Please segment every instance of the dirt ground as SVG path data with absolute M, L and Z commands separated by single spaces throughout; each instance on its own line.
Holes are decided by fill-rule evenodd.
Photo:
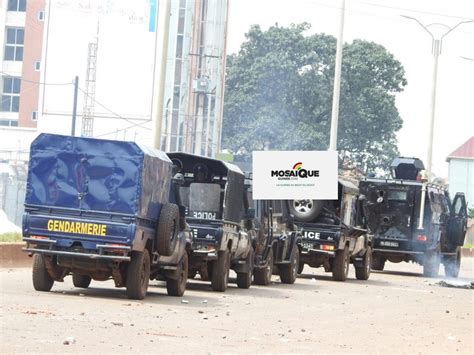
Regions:
M 184 298 L 168 297 L 162 283 L 153 281 L 145 301 L 132 301 L 126 298 L 124 289 L 115 289 L 112 282 L 92 282 L 90 289 L 74 289 L 70 276 L 64 283 L 56 283 L 51 293 L 34 292 L 31 281 L 31 271 L 27 269 L 0 269 L 0 353 L 45 352 L 49 353 L 80 352 L 124 353 L 129 352 L 175 352 L 198 353 L 247 352 L 332 352 L 385 353 L 389 352 L 454 353 L 473 354 L 473 294 L 472 290 L 449 288 L 432 285 L 439 280 L 422 278 L 420 266 L 412 264 L 386 264 L 386 271 L 373 273 L 368 281 L 355 281 L 353 268 L 349 279 L 346 283 L 335 282 L 321 269 L 306 268 L 294 285 L 282 285 L 274 275 L 274 283 L 268 287 L 252 286 L 250 290 L 240 290 L 233 283 L 226 293 L 211 293 L 209 283 L 191 280 Z M 464 258 L 460 279 L 474 281 L 473 258 Z

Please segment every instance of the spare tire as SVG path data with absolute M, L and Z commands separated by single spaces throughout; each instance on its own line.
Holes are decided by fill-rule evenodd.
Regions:
M 177 241 L 179 230 L 179 210 L 178 206 L 174 204 L 169 203 L 162 206 L 158 222 L 156 237 L 156 247 L 159 254 L 165 256 L 170 256 L 174 249 Z
M 290 213 L 294 215 L 295 220 L 299 222 L 312 222 L 319 216 L 321 212 L 323 207 L 324 201 L 320 200 L 312 200 L 306 199 L 308 200 L 291 200 L 290 205 Z

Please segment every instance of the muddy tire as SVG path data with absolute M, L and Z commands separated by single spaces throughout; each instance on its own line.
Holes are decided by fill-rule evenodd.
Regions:
M 292 284 L 296 281 L 298 268 L 299 266 L 299 250 L 297 246 L 295 245 L 293 249 L 291 257 L 290 262 L 291 263 L 287 264 L 280 265 L 280 274 L 281 282 L 287 284 Z
M 213 262 L 212 270 L 211 285 L 213 291 L 222 292 L 226 290 L 228 283 L 229 274 L 230 268 L 230 252 L 227 248 L 226 250 L 218 252 L 218 259 Z
M 457 278 L 459 274 L 461 262 L 461 249 L 462 248 L 458 247 L 456 252 L 456 256 L 452 257 L 450 257 L 445 261 L 444 265 L 445 275 L 452 278 Z
M 371 267 L 372 261 L 372 251 L 370 246 L 366 248 L 366 252 L 363 258 L 363 262 L 362 266 L 356 266 L 355 269 L 356 278 L 359 280 L 368 280 L 370 276 Z
M 294 215 L 295 221 L 304 222 L 313 222 L 320 214 L 323 207 L 323 201 L 317 200 L 292 200 L 289 205 L 290 213 Z
M 158 222 L 156 238 L 156 247 L 159 254 L 165 256 L 170 256 L 174 249 L 178 238 L 179 228 L 179 209 L 177 205 L 170 203 L 163 205 L 160 214 Z
M 43 254 L 34 254 L 33 259 L 32 277 L 34 289 L 38 291 L 42 291 L 46 292 L 50 291 L 54 283 L 54 281 L 49 274 L 47 270 L 45 262 L 45 258 Z
M 382 271 L 384 268 L 386 260 L 378 256 L 373 256 L 372 259 L 372 263 L 371 267 L 373 270 Z
M 136 251 L 132 252 L 131 261 L 129 265 L 127 270 L 126 287 L 127 296 L 131 299 L 141 300 L 145 298 L 149 282 L 150 274 L 150 257 L 148 251 L 144 250 L 143 252 L 138 252 Z
M 440 255 L 439 251 L 435 250 L 437 251 L 430 251 L 425 253 L 423 261 L 423 274 L 426 278 L 427 277 L 433 278 L 438 276 L 439 272 L 440 260 Z
M 91 282 L 91 277 L 87 275 L 83 275 L 74 273 L 72 276 L 73 284 L 75 287 L 82 288 L 88 288 Z
M 166 279 L 167 294 L 170 296 L 174 296 L 181 297 L 185 293 L 188 276 L 188 266 L 189 268 L 188 260 L 188 256 L 186 252 L 185 252 L 178 266 L 178 279 Z
M 253 272 L 254 260 L 254 250 L 252 246 L 246 258 L 246 263 L 248 268 L 248 272 L 243 273 L 239 272 L 237 274 L 237 285 L 239 288 L 246 289 L 250 288 L 250 287 L 252 283 Z
M 266 286 L 270 284 L 272 275 L 273 273 L 273 265 L 274 261 L 273 254 L 273 249 L 270 249 L 266 259 L 266 264 L 265 268 L 257 269 L 254 270 L 254 283 L 257 285 L 261 285 Z
M 333 262 L 332 273 L 333 279 L 336 281 L 346 281 L 348 274 L 350 262 L 349 248 L 346 245 L 345 248 L 341 250 L 336 250 L 335 257 Z

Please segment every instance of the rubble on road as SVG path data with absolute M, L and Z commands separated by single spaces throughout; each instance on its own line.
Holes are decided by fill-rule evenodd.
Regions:
M 441 280 L 430 285 L 434 285 L 444 287 L 456 288 L 467 289 L 474 289 L 474 282 L 469 281 L 455 280 Z

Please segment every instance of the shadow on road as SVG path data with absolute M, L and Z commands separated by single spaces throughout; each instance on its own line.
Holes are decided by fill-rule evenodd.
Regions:
M 328 281 L 334 283 L 342 283 L 340 284 L 346 283 L 363 286 L 388 286 L 393 283 L 387 281 L 374 279 L 372 277 L 373 275 L 370 276 L 369 280 L 358 280 L 354 278 L 349 278 L 343 282 L 338 281 L 334 281 L 330 275 L 317 275 L 301 274 L 297 277 L 304 279 L 315 279 L 318 281 Z

